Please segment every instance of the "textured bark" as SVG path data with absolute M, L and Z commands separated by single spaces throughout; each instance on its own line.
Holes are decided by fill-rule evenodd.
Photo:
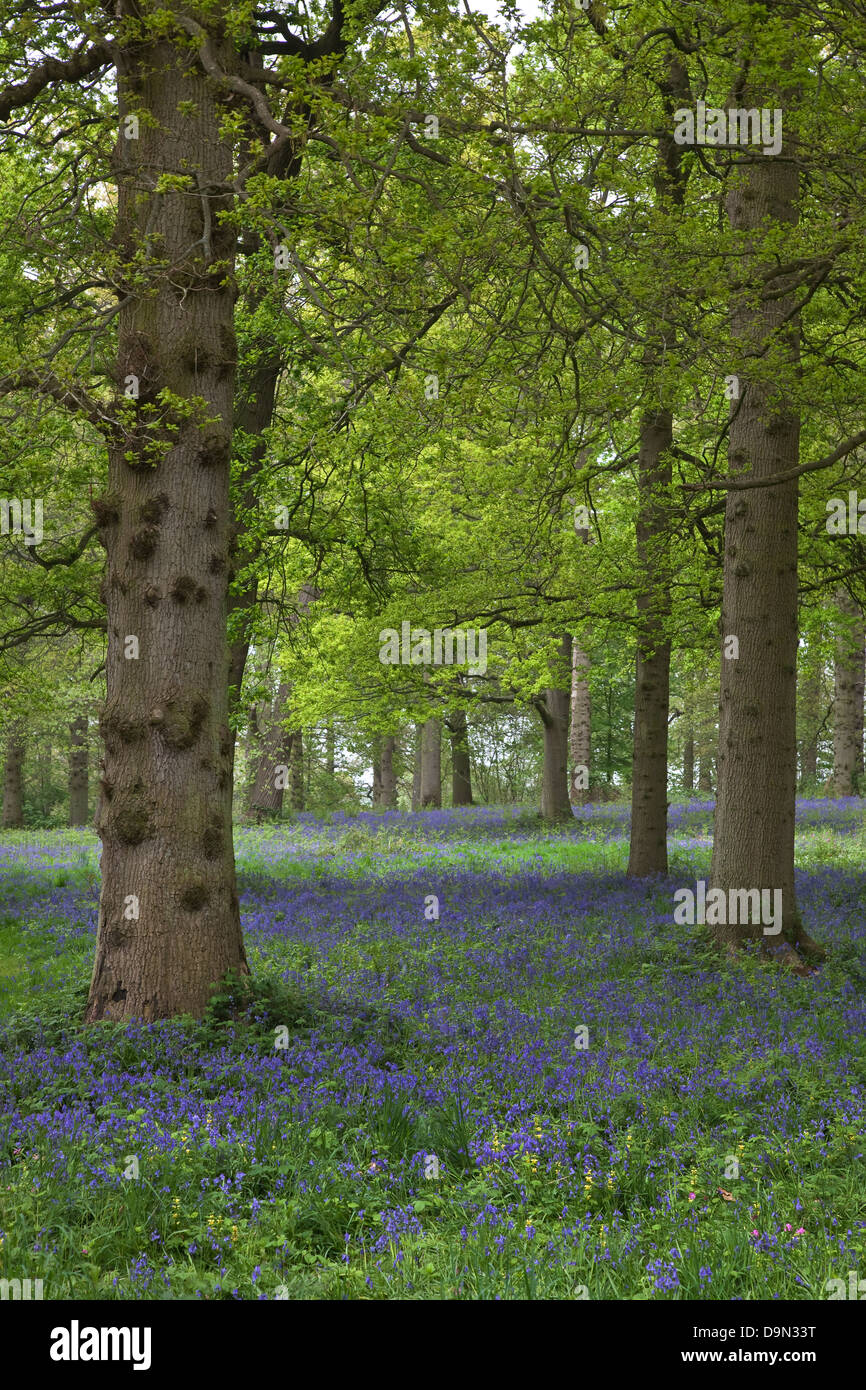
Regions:
M 117 275 L 127 294 L 118 317 L 118 381 L 136 376 L 140 397 L 121 406 L 125 435 L 110 446 L 108 491 L 96 507 L 107 558 L 107 692 L 100 728 L 104 743 L 103 805 L 100 820 L 102 883 L 96 953 L 86 1020 L 167 1017 L 183 1012 L 201 1015 L 216 982 L 230 969 L 248 973 L 240 926 L 231 831 L 233 739 L 228 720 L 227 581 L 232 524 L 228 489 L 237 349 L 233 325 L 235 232 L 220 217 L 231 209 L 232 137 L 220 128 L 225 114 L 219 87 L 206 77 L 188 43 L 145 40 L 118 68 L 119 110 L 143 113 L 138 140 L 118 139 Z M 224 71 L 239 66 L 230 38 L 217 37 L 212 50 Z M 154 177 L 166 172 L 185 180 L 182 189 L 153 192 Z M 130 657 L 129 636 L 138 640 L 139 658 Z M 188 189 L 189 171 L 195 171 L 196 197 Z
M 69 730 L 70 739 L 68 787 L 69 791 L 69 826 L 78 826 L 86 824 L 88 820 L 89 786 L 88 771 L 88 748 L 87 744 L 88 722 L 86 716 L 80 716 L 70 723 Z
M 452 769 L 452 806 L 473 805 L 470 757 L 466 712 L 462 709 L 455 709 L 447 721 L 450 741 Z
M 25 754 L 25 741 L 18 731 L 14 731 L 7 740 L 4 770 L 4 779 L 2 813 L 2 828 L 7 829 L 21 828 L 23 824 L 23 773 Z
M 693 727 L 687 726 L 683 752 L 683 775 L 682 786 L 683 790 L 690 793 L 694 791 L 695 742 Z
M 583 804 L 588 801 L 588 788 L 576 786 L 578 767 L 590 768 L 591 748 L 591 704 L 588 677 L 590 666 L 589 657 L 574 639 L 572 649 L 572 667 L 570 741 L 571 769 L 570 799 L 573 804 Z
M 572 661 L 572 638 L 568 633 L 561 637 L 554 669 L 560 683 L 547 688 L 536 704 L 543 725 L 543 757 L 541 814 L 545 821 L 553 822 L 572 819 L 567 773 L 570 700 L 570 681 Z
M 249 817 L 258 822 L 281 815 L 293 740 L 292 734 L 286 731 L 285 724 L 290 687 L 287 683 L 280 683 L 273 701 L 256 711 L 255 725 L 259 750 L 256 771 L 249 797 Z
M 837 626 L 834 669 L 834 766 L 833 787 L 835 796 L 850 796 L 858 794 L 858 785 L 863 764 L 864 703 L 864 660 L 866 656 L 866 631 L 862 612 L 845 589 L 840 589 L 836 595 L 836 604 L 842 619 Z
M 441 736 L 442 728 L 440 719 L 431 718 L 424 723 L 422 732 L 421 763 L 420 807 L 440 808 L 442 803 L 441 784 Z
M 732 950 L 750 937 L 798 971 L 806 970 L 800 953 L 820 952 L 802 928 L 794 887 L 794 833 L 797 760 L 796 729 L 798 481 L 727 492 L 725 528 L 718 774 L 711 887 L 722 891 L 729 902 L 731 889 L 781 890 L 782 928 L 780 935 L 765 936 L 761 923 L 728 923 L 709 926 L 716 941 Z M 798 164 L 783 152 L 782 158 L 740 158 L 726 202 L 730 226 L 744 233 L 742 258 L 737 258 L 737 278 L 749 291 L 734 291 L 731 326 L 744 359 L 757 361 L 754 373 L 739 372 L 740 400 L 732 401 L 729 440 L 729 474 L 763 478 L 798 467 L 800 420 L 777 380 L 767 380 L 765 361 L 768 353 L 798 370 L 800 332 L 796 298 L 766 273 L 778 264 L 779 250 L 772 233 L 780 224 L 796 225 L 798 218 Z M 741 106 L 794 107 L 782 94 L 767 103 L 767 92 L 742 92 Z M 724 639 L 731 634 L 739 638 L 739 659 L 724 656 Z

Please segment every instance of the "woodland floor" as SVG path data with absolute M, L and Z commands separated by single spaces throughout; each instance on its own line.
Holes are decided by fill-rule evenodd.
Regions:
M 0 849 L 0 1277 L 43 1278 L 45 1298 L 354 1298 L 825 1299 L 827 1279 L 866 1274 L 866 802 L 800 801 L 797 839 L 798 893 L 806 926 L 832 953 L 818 973 L 803 980 L 748 955 L 733 967 L 714 956 L 695 928 L 673 925 L 673 891 L 708 875 L 712 803 L 671 808 L 671 877 L 639 885 L 626 880 L 627 812 L 621 805 L 592 807 L 563 830 L 543 831 L 535 815 L 504 809 L 310 818 L 236 834 L 243 920 L 257 992 L 242 1016 L 227 993 L 204 1020 L 80 1029 L 94 943 L 99 843 L 89 830 L 5 833 Z M 579 1027 L 588 1028 L 588 1049 L 574 1046 Z

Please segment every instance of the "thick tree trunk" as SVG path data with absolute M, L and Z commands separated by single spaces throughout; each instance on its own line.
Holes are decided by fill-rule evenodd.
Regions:
M 695 740 L 693 727 L 689 724 L 686 731 L 683 753 L 683 775 L 682 784 L 683 790 L 690 793 L 694 791 Z
M 256 726 L 260 751 L 249 799 L 249 817 L 256 822 L 279 817 L 282 811 L 284 792 L 288 784 L 288 771 L 293 743 L 293 736 L 286 731 L 284 723 L 291 686 L 283 682 L 279 686 L 273 701 L 256 713 Z
M 441 786 L 441 720 L 432 717 L 424 723 L 422 733 L 420 804 L 422 808 L 427 807 L 440 808 L 442 803 Z
M 591 704 L 588 677 L 590 666 L 589 657 L 574 639 L 572 649 L 572 669 L 570 743 L 571 765 L 570 799 L 573 804 L 585 804 L 588 799 L 588 781 L 591 753 Z M 586 769 L 582 774 L 579 769 Z
M 863 762 L 864 706 L 864 661 L 866 657 L 866 630 L 862 612 L 846 590 L 840 589 L 836 595 L 836 604 L 842 619 L 837 624 L 834 671 L 834 766 L 833 787 L 835 796 L 850 796 L 858 794 Z
M 452 806 L 467 806 L 473 804 L 467 718 L 464 709 L 455 709 L 447 721 L 450 739 L 452 770 Z
M 69 825 L 73 827 L 88 824 L 89 785 L 88 772 L 88 748 L 87 743 L 88 721 L 86 716 L 80 716 L 70 723 L 69 729 L 70 739 L 68 788 L 69 792 Z
M 21 734 L 14 730 L 7 741 L 5 762 L 2 813 L 2 827 L 7 830 L 23 827 L 23 773 L 25 754 L 25 743 Z
M 232 142 L 218 88 L 200 67 L 189 45 L 165 39 L 136 49 L 134 69 L 119 70 L 120 113 L 135 110 L 141 115 L 138 140 L 118 139 L 118 276 L 127 296 L 118 317 L 119 382 L 135 380 L 139 396 L 126 402 L 124 438 L 109 449 L 109 485 L 96 510 L 107 555 L 107 695 L 100 726 L 104 742 L 102 887 L 96 953 L 86 1020 L 168 1017 L 184 1011 L 201 1016 L 215 984 L 231 969 L 248 974 L 240 925 L 231 830 L 233 739 L 228 720 L 227 580 L 232 523 L 228 491 L 237 349 L 233 325 L 235 232 L 221 217 L 231 209 Z M 211 41 L 216 61 L 231 73 L 239 63 L 228 38 Z M 155 176 L 176 176 L 182 187 L 154 191 Z
M 710 922 L 714 940 L 730 949 L 753 937 L 797 970 L 805 969 L 797 949 L 810 954 L 815 947 L 802 928 L 794 887 L 794 837 L 797 758 L 796 732 L 798 485 L 797 478 L 771 486 L 727 491 L 725 528 L 718 774 L 711 884 L 730 905 L 732 890 L 768 890 L 773 904 L 781 891 L 781 933 L 765 934 L 763 922 Z M 739 399 L 732 401 L 729 440 L 729 474 L 759 479 L 797 469 L 800 422 L 778 373 L 768 374 L 763 365 L 768 354 L 794 377 L 798 367 L 800 329 L 795 296 L 781 292 L 774 274 L 781 251 L 773 232 L 798 221 L 798 164 L 788 154 L 780 158 L 751 157 L 736 161 L 735 181 L 726 198 L 731 229 L 744 234 L 736 275 L 749 291 L 735 293 L 731 325 L 743 359 L 757 362 L 754 374 L 739 376 Z M 760 107 L 767 93 L 741 93 L 740 105 Z M 728 637 L 738 639 L 738 656 L 733 656 Z M 791 109 L 781 96 L 769 105 Z
M 543 724 L 543 757 L 541 814 L 545 821 L 553 822 L 573 819 L 567 776 L 571 670 L 572 662 L 572 637 L 568 634 L 561 636 L 556 663 L 556 672 L 560 683 L 546 688 L 541 699 L 535 703 Z

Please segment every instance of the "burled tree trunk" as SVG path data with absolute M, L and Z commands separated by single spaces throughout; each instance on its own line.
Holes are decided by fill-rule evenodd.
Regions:
M 124 437 L 110 447 L 108 491 L 95 507 L 107 556 L 105 590 L 107 609 L 106 699 L 100 725 L 104 743 L 103 803 L 100 821 L 102 883 L 96 952 L 86 1019 L 155 1019 L 183 1012 L 201 1016 L 215 984 L 231 969 L 248 973 L 239 917 L 231 829 L 233 739 L 228 720 L 227 579 L 231 530 L 229 471 L 237 348 L 233 325 L 235 232 L 220 216 L 232 208 L 233 140 L 217 87 L 196 62 L 194 45 L 168 39 L 140 44 L 131 66 L 119 69 L 119 111 L 140 113 L 139 139 L 118 138 L 117 279 L 126 294 L 118 319 L 119 383 L 135 381 L 139 394 L 123 406 Z M 234 72 L 239 62 L 228 37 L 211 44 L 222 69 Z M 156 176 L 174 176 L 181 185 L 153 191 Z
M 572 649 L 572 665 L 570 743 L 571 765 L 570 799 L 573 804 L 585 804 L 588 799 L 588 781 L 591 752 L 591 705 L 588 675 L 590 667 L 589 657 L 574 639 Z
M 866 631 L 862 612 L 846 590 L 840 588 L 835 597 L 840 616 L 837 626 L 834 669 L 834 735 L 833 740 L 834 762 L 833 788 L 835 796 L 850 796 L 858 794 L 858 783 L 863 764 L 864 705 L 864 660 L 866 656 Z
M 7 829 L 21 828 L 23 824 L 23 773 L 25 754 L 25 741 L 18 731 L 14 731 L 7 740 L 4 770 L 3 802 L 2 807 L 2 828 Z
M 781 934 L 767 935 L 761 922 L 716 923 L 708 928 L 717 942 L 731 949 L 753 937 L 799 971 L 805 968 L 796 948 L 810 954 L 815 947 L 802 928 L 794 887 L 794 838 L 797 761 L 796 688 L 798 637 L 798 482 L 796 478 L 771 486 L 727 490 L 721 635 L 720 720 L 715 828 L 710 887 L 721 890 L 729 904 L 732 890 L 758 890 L 781 891 Z M 737 277 L 749 290 L 733 292 L 732 327 L 742 358 L 773 356 L 793 378 L 798 371 L 800 332 L 796 298 L 767 273 L 778 266 L 779 248 L 773 232 L 798 222 L 798 165 L 785 150 L 782 157 L 738 158 L 727 202 L 729 224 L 741 237 Z M 757 370 L 753 376 L 739 375 L 739 398 L 730 405 L 729 474 L 760 479 L 798 467 L 800 420 L 778 378 Z M 768 93 L 741 93 L 740 106 L 761 106 Z M 739 658 L 726 655 L 726 638 L 738 638 Z M 773 107 L 792 108 L 780 95 L 768 103 Z
M 291 686 L 284 682 L 279 685 L 273 701 L 256 714 L 256 729 L 258 734 L 259 752 L 254 780 L 249 795 L 249 814 L 251 819 L 257 822 L 279 817 L 282 811 L 284 792 L 288 784 L 288 774 L 293 738 L 284 728 Z
M 447 721 L 449 731 L 452 768 L 452 806 L 467 806 L 473 804 L 467 718 L 464 709 L 455 709 Z
M 553 671 L 559 682 L 547 687 L 536 704 L 543 726 L 543 756 L 541 814 L 545 821 L 553 822 L 572 819 L 567 773 L 572 651 L 572 637 L 567 633 L 560 638 Z
M 69 825 L 73 827 L 88 824 L 89 785 L 88 770 L 88 748 L 87 743 L 88 721 L 86 716 L 78 716 L 69 726 L 70 743 L 68 788 L 69 792 Z
M 425 721 L 422 731 L 421 764 L 420 807 L 440 808 L 442 803 L 441 784 L 442 780 L 441 767 L 441 721 L 435 717 Z

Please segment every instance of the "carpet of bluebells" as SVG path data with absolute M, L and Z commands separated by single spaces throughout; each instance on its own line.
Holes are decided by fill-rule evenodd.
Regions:
M 697 928 L 673 925 L 674 890 L 708 874 L 713 804 L 694 801 L 671 808 L 669 877 L 639 883 L 626 879 L 628 810 L 619 804 L 588 807 L 556 830 L 515 808 L 297 818 L 279 825 L 235 832 L 243 918 L 254 989 L 228 980 L 205 1019 L 80 1028 L 95 936 L 99 846 L 91 831 L 8 832 L 0 840 L 0 1278 L 43 1278 L 45 1298 L 826 1299 L 826 1280 L 866 1274 L 866 802 L 853 799 L 798 803 L 798 898 L 807 927 L 831 952 L 816 975 L 801 979 L 747 951 L 734 965 L 716 955 Z

